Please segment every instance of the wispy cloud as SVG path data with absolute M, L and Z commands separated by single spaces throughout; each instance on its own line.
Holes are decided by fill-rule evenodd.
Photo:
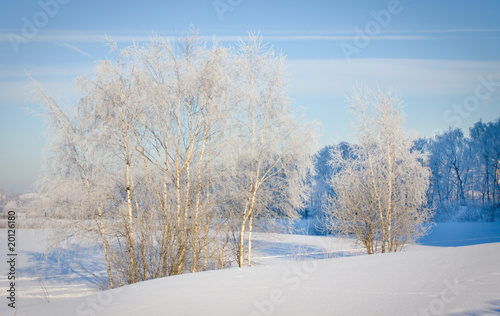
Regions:
M 60 43 L 57 45 L 68 48 L 74 51 L 91 59 L 92 59 L 91 55 L 75 46 L 68 43 Z
M 386 89 L 391 87 L 404 95 L 413 96 L 459 95 L 473 93 L 480 76 L 485 77 L 492 73 L 495 82 L 500 81 L 500 61 L 435 60 L 374 58 L 375 59 L 352 59 L 349 64 L 343 59 L 306 59 L 288 60 L 289 65 L 288 70 L 291 81 L 290 94 L 297 96 L 314 96 L 341 97 L 350 92 L 350 89 L 358 83 L 363 83 L 370 86 L 380 86 Z
M 299 97 L 344 97 L 358 82 L 374 87 L 378 85 L 385 89 L 391 87 L 405 96 L 422 96 L 426 97 L 441 96 L 458 96 L 474 92 L 480 76 L 485 78 L 492 74 L 494 82 L 500 82 L 500 61 L 441 60 L 380 58 L 352 59 L 350 63 L 343 59 L 287 59 L 290 83 L 289 94 L 294 98 Z M 58 66 L 36 66 L 25 69 L 13 67 L 4 69 L 0 74 L 0 91 L 0 104 L 21 103 L 26 100 L 22 91 L 28 83 L 25 70 L 29 71 L 35 79 L 40 80 L 55 93 L 63 91 L 71 95 L 77 94 L 71 91 L 74 79 L 81 75 L 91 76 L 93 72 L 93 63 Z
M 468 28 L 470 29 L 464 28 L 460 28 L 462 29 L 427 29 L 405 30 L 400 30 L 397 32 L 404 33 L 485 33 L 500 32 L 500 30 L 498 29 L 486 29 Z
M 78 98 L 79 93 L 75 83 L 75 79 L 80 76 L 91 76 L 94 68 L 92 63 L 86 64 L 74 64 L 42 66 L 31 65 L 24 65 L 24 67 L 14 66 L 5 67 L 0 74 L 0 107 L 5 106 L 26 106 L 30 104 L 29 92 L 31 88 L 31 83 L 28 77 L 28 73 L 34 79 L 41 82 L 44 87 L 50 93 L 58 98 L 62 98 L 65 102 L 70 103 Z
M 100 33 L 83 31 L 79 31 L 71 30 L 73 31 L 61 30 L 54 30 L 41 33 L 29 40 L 31 42 L 54 43 L 58 44 L 59 43 L 103 43 L 105 40 L 105 33 Z M 149 39 L 150 35 L 140 33 L 134 34 L 121 34 L 117 32 L 111 37 L 116 41 L 121 42 L 147 41 Z M 11 40 L 9 37 L 10 31 L 4 29 L 0 31 L 0 42 L 10 42 Z
M 0 73 L 0 81 L 24 81 L 28 80 L 27 74 L 30 74 L 35 79 L 47 79 L 64 78 L 65 81 L 68 78 L 75 78 L 81 75 L 91 75 L 94 69 L 93 63 L 82 63 L 80 64 L 50 65 L 42 66 L 31 64 L 5 66 Z
M 347 41 L 356 39 L 356 35 L 290 35 L 272 35 L 266 37 L 264 33 L 264 40 L 269 41 Z M 402 35 L 378 35 L 373 37 L 372 35 L 371 40 L 420 40 L 431 39 L 434 37 L 426 36 Z M 217 39 L 223 41 L 233 41 L 237 40 L 241 36 L 218 36 Z
M 496 33 L 500 36 L 500 29 L 471 29 L 433 29 L 399 30 L 383 31 L 376 35 L 371 36 L 371 40 L 388 40 L 392 41 L 425 40 L 452 38 L 465 38 L 482 34 L 489 34 Z M 300 30 L 281 28 L 269 28 L 260 31 L 265 40 L 274 41 L 343 41 L 355 39 L 357 35 L 354 30 L 318 29 Z M 104 34 L 95 32 L 77 31 L 56 30 L 45 32 L 35 37 L 30 41 L 48 43 L 65 43 L 60 45 L 74 50 L 86 56 L 86 53 L 80 50 L 71 43 L 102 43 L 105 41 Z M 113 40 L 120 42 L 145 42 L 149 40 L 153 34 L 152 32 L 140 32 L 117 31 L 108 33 Z M 200 36 L 210 41 L 215 34 L 218 41 L 235 41 L 240 37 L 245 37 L 247 32 L 243 30 L 232 33 L 208 30 L 200 33 Z M 0 42 L 9 42 L 9 30 L 0 30 Z M 159 33 L 161 35 L 173 38 L 181 38 L 183 34 L 163 33 Z

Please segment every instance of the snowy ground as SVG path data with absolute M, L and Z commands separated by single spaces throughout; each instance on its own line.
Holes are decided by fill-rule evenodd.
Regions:
M 253 315 L 500 315 L 500 223 L 455 223 L 441 224 L 433 228 L 433 233 L 405 252 L 369 256 L 360 254 L 348 240 L 315 236 L 256 234 L 255 266 L 242 269 L 237 268 L 171 277 L 144 282 L 105 292 L 97 290 L 103 266 L 93 249 L 71 249 L 68 256 L 61 257 L 51 253 L 46 258 L 42 233 L 31 230 L 18 230 L 16 304 L 19 308 L 16 315 Z M 8 289 L 6 250 L 2 250 L 0 286 L 6 298 Z M 0 315 L 13 315 L 17 312 L 7 306 L 7 299 L 2 298 L 0 308 Z M 1 245 L 6 248 L 6 230 L 0 230 Z M 85 262 L 74 259 L 85 256 Z

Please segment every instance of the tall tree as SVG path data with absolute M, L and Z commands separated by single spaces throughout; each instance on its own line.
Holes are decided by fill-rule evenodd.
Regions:
M 252 235 L 254 219 L 268 215 L 279 206 L 281 216 L 297 217 L 297 210 L 304 207 L 309 189 L 306 185 L 306 177 L 312 165 L 310 153 L 315 143 L 314 126 L 297 120 L 286 96 L 286 82 L 284 76 L 284 56 L 276 53 L 262 44 L 262 37 L 252 34 L 247 42 L 240 42 L 235 60 L 238 77 L 235 82 L 238 90 L 236 96 L 235 127 L 237 138 L 234 148 L 236 155 L 237 167 L 235 176 L 238 195 L 241 203 L 238 207 L 238 266 L 244 266 L 245 240 L 248 240 L 248 265 L 251 265 Z
M 358 87 L 348 101 L 351 110 L 357 118 L 359 131 L 359 143 L 346 158 L 340 151 L 332 152 L 332 165 L 340 171 L 332 175 L 331 184 L 335 194 L 329 211 L 331 229 L 347 235 L 352 235 L 365 246 L 368 253 L 397 251 L 402 249 L 406 243 L 414 240 L 426 232 L 425 224 L 429 219 L 432 212 L 425 206 L 427 189 L 429 185 L 429 169 L 423 165 L 425 157 L 421 152 L 413 149 L 413 140 L 404 132 L 404 121 L 399 98 L 391 93 L 385 93 Z

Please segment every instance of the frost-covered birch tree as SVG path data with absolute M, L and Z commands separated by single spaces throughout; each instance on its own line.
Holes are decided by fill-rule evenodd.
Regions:
M 393 94 L 374 91 L 364 88 L 359 88 L 354 90 L 348 102 L 351 111 L 357 118 L 359 144 L 353 148 L 348 158 L 339 151 L 332 152 L 332 164 L 339 171 L 334 173 L 330 182 L 335 195 L 328 210 L 330 229 L 339 233 L 352 236 L 366 248 L 367 253 L 400 251 L 406 244 L 414 240 L 426 232 L 425 224 L 430 218 L 431 212 L 426 206 L 426 192 L 429 185 L 429 169 L 423 163 L 426 158 L 421 152 L 413 149 L 413 140 L 404 132 L 404 119 L 399 98 Z
M 247 42 L 240 41 L 235 61 L 237 77 L 235 82 L 237 90 L 236 94 L 235 129 L 237 137 L 234 148 L 236 156 L 235 182 L 239 201 L 236 208 L 238 221 L 238 244 L 237 251 L 239 267 L 244 265 L 245 250 L 247 251 L 247 262 L 251 266 L 252 234 L 255 219 L 264 218 L 279 216 L 293 218 L 298 216 L 297 210 L 304 207 L 308 197 L 308 187 L 306 183 L 306 176 L 312 165 L 310 154 L 315 144 L 314 126 L 297 121 L 286 94 L 286 89 L 284 57 L 262 44 L 262 37 L 251 34 Z
M 279 216 L 293 217 L 305 201 L 308 190 L 306 176 L 310 167 L 310 150 L 315 140 L 312 126 L 296 119 L 285 93 L 284 74 L 284 58 L 265 48 L 259 36 L 252 36 L 236 48 L 205 42 L 194 33 L 180 41 L 154 36 L 149 43 L 121 49 L 109 39 L 110 53 L 115 59 L 98 62 L 93 76 L 80 78 L 78 82 L 82 96 L 74 106 L 63 105 L 55 100 L 36 82 L 33 96 L 41 105 L 49 127 L 47 152 L 50 165 L 39 184 L 38 198 L 33 203 L 34 215 L 41 212 L 92 240 L 102 247 L 106 261 L 110 287 L 191 271 L 222 268 L 227 265 L 231 237 L 237 222 L 239 256 L 237 260 L 242 267 L 245 250 L 251 263 L 251 235 L 255 220 Z

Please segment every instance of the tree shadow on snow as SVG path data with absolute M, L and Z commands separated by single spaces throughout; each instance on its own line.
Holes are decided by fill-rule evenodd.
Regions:
M 47 253 L 32 251 L 25 251 L 19 254 L 19 256 L 25 256 L 27 263 L 27 267 L 19 268 L 18 272 L 21 277 L 34 278 L 41 278 L 49 282 L 62 282 L 66 284 L 89 284 L 98 285 L 104 278 L 105 264 L 101 258 L 96 253 L 96 249 L 92 248 L 74 247 L 70 249 L 58 248 Z

